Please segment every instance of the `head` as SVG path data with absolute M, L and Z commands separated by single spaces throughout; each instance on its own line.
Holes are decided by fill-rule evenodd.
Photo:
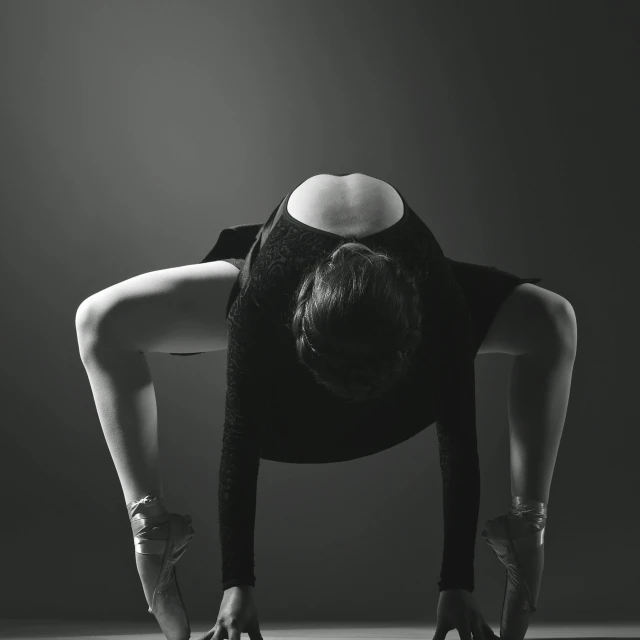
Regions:
M 362 244 L 347 240 L 316 264 L 303 278 L 294 296 L 294 308 L 291 328 L 294 336 L 298 358 L 313 374 L 318 382 L 343 399 L 354 402 L 373 399 L 381 396 L 400 382 L 409 369 L 412 357 L 420 342 L 422 318 L 417 278 L 392 255 L 381 249 L 373 250 Z

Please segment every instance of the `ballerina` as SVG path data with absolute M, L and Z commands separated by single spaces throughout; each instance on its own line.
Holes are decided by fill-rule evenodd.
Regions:
M 500 634 L 506 640 L 522 640 L 536 606 L 542 574 L 545 524 L 551 481 L 567 409 L 577 336 L 575 313 L 567 299 L 537 285 L 541 278 L 522 278 L 494 267 L 456 261 L 445 256 L 431 231 L 393 185 L 363 173 L 312 175 L 283 199 L 265 222 L 224 228 L 212 250 L 198 263 L 142 274 L 98 292 L 82 302 L 75 317 L 80 352 L 89 379 L 102 429 L 121 483 L 134 537 L 137 565 L 148 607 L 169 640 L 187 640 L 191 630 L 174 569 L 195 533 L 189 517 L 167 511 L 160 477 L 155 393 L 145 353 L 159 352 L 182 356 L 227 349 L 227 385 L 218 496 L 223 598 L 215 625 L 203 638 L 239 640 L 241 631 L 261 640 L 253 590 L 255 583 L 253 548 L 257 481 L 260 459 L 308 464 L 346 461 L 383 451 L 436 424 L 442 474 L 445 539 L 440 577 L 436 640 L 457 628 L 462 639 L 488 640 L 494 635 L 474 601 L 474 549 L 480 497 L 480 483 L 476 433 L 474 358 L 479 354 L 506 353 L 515 356 L 508 401 L 511 448 L 511 510 L 485 523 L 481 535 L 507 568 Z

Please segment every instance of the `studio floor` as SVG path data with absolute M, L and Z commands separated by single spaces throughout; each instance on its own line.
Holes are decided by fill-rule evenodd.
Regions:
M 141 640 L 165 640 L 156 623 L 144 623 L 92 621 L 30 620 L 0 620 L 0 638 L 11 640 L 18 637 L 22 640 L 33 639 Z M 342 624 L 331 625 L 326 623 L 291 624 L 261 623 L 261 630 L 264 640 L 431 640 L 435 631 L 435 626 L 346 625 Z M 552 640 L 557 638 L 586 639 L 605 639 L 640 638 L 640 625 L 574 625 L 560 626 L 530 625 L 526 638 Z M 191 639 L 197 640 L 212 627 L 210 622 L 192 622 Z M 447 640 L 459 640 L 458 632 L 454 631 L 447 634 Z M 494 631 L 499 633 L 498 625 L 490 623 Z M 247 634 L 242 633 L 242 640 L 249 640 Z

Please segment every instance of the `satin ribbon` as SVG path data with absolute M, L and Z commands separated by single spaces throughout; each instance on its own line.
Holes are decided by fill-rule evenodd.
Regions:
M 532 522 L 540 529 L 545 526 L 547 517 L 547 504 L 543 502 L 519 496 L 512 496 L 510 515 L 527 522 Z

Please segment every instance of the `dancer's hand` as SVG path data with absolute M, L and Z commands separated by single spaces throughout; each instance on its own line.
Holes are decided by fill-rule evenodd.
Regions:
M 225 590 L 215 625 L 199 640 L 240 640 L 242 632 L 248 634 L 250 640 L 263 640 L 259 627 L 258 614 L 253 598 L 252 587 L 243 585 Z
M 437 625 L 433 640 L 444 640 L 449 631 L 457 629 L 461 640 L 471 640 L 471 634 L 475 640 L 492 640 L 497 637 L 485 622 L 472 593 L 464 589 L 448 589 L 440 592 L 437 613 Z

